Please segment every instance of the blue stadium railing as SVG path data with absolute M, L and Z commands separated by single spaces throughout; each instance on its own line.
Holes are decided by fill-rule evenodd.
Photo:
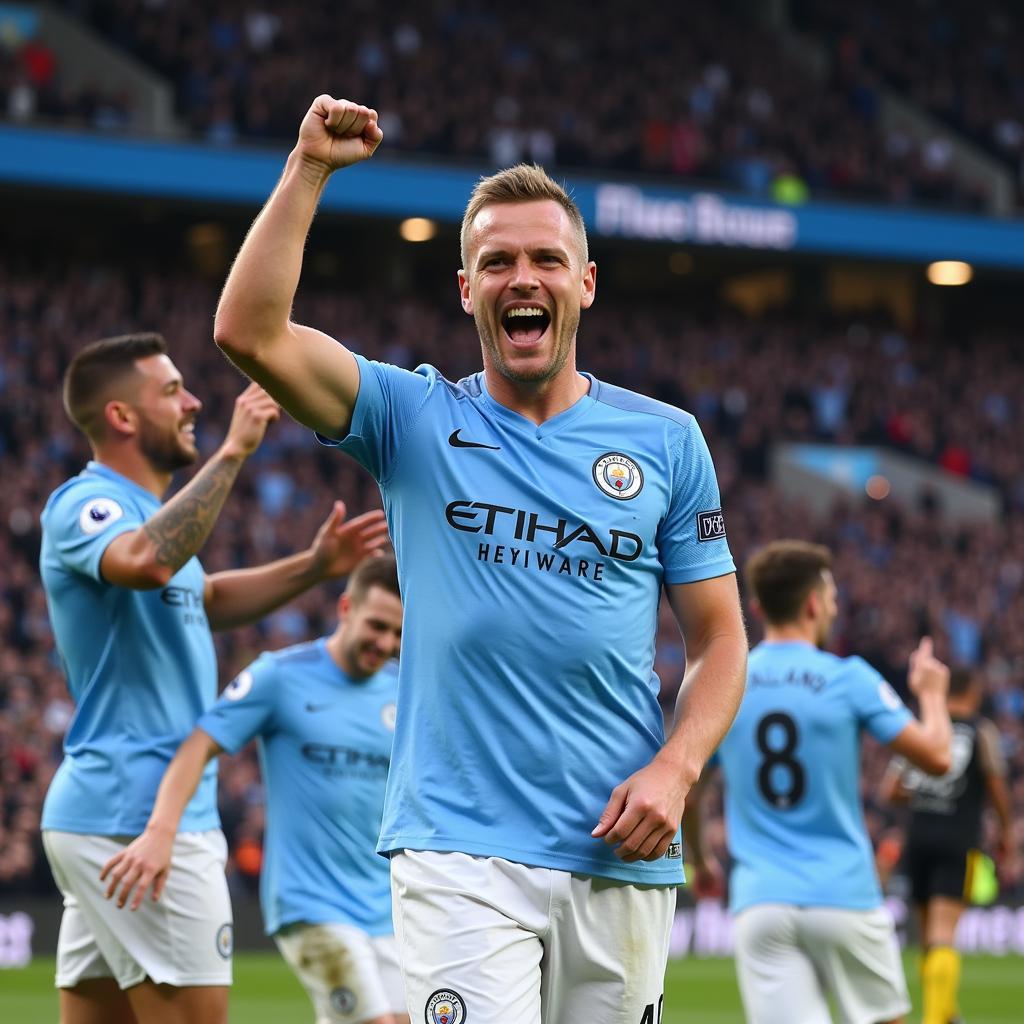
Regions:
M 808 251 L 908 261 L 961 260 L 984 266 L 1024 269 L 1024 221 L 819 202 L 785 207 L 712 192 L 574 176 L 567 180 L 593 235 L 767 251 Z M 265 200 L 279 176 L 285 154 L 283 149 L 235 148 L 0 126 L 0 184 L 258 205 Z M 369 165 L 354 166 L 329 186 L 324 198 L 323 209 L 395 217 L 420 216 L 458 223 L 472 185 L 485 170 L 376 159 Z

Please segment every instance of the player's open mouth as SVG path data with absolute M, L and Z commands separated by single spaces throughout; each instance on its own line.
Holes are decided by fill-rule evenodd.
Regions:
M 551 318 L 548 312 L 540 306 L 523 306 L 509 308 L 502 314 L 501 323 L 508 338 L 513 344 L 526 346 L 535 344 L 540 341 L 551 322 Z

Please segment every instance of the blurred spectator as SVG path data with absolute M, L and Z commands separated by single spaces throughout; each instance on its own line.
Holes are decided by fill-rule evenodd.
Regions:
M 320 91 L 349 96 L 377 107 L 390 154 L 405 152 L 502 165 L 530 159 L 552 167 L 658 175 L 731 188 L 790 204 L 830 193 L 863 200 L 983 209 L 988 198 L 975 182 L 962 180 L 952 163 L 950 142 L 941 135 L 920 148 L 903 134 L 881 129 L 875 63 L 863 60 L 855 38 L 841 49 L 833 76 L 821 82 L 788 53 L 771 31 L 725 7 L 653 5 L 640 17 L 625 17 L 615 0 L 571 1 L 545 9 L 545 32 L 524 37 L 517 12 L 474 1 L 433 7 L 402 0 L 350 20 L 345 9 L 324 0 L 270 11 L 248 0 L 154 4 L 146 0 L 64 0 L 60 5 L 174 85 L 177 118 L 194 135 L 223 146 L 247 139 L 291 141 L 300 115 Z M 8 117 L 78 119 L 99 128 L 123 128 L 133 116 L 122 97 L 66 94 L 53 83 L 46 88 L 0 75 Z M 1016 121 L 1003 116 L 999 137 L 1012 140 Z M 353 59 L 338 62 L 339 38 Z M 831 21 L 820 32 L 830 38 Z

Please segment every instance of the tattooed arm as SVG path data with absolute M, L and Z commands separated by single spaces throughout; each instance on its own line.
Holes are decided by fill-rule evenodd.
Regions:
M 268 424 L 280 416 L 280 409 L 264 390 L 253 383 L 238 397 L 226 439 L 218 451 L 186 486 L 138 529 L 122 534 L 109 544 L 101 559 L 101 573 L 109 583 L 133 589 L 153 589 L 161 587 L 202 547 L 209 535 L 245 459 L 260 445 Z

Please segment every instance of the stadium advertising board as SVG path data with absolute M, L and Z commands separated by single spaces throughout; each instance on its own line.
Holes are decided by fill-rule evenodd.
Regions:
M 983 217 L 929 213 L 899 208 L 816 202 L 790 207 L 708 191 L 571 177 L 566 180 L 592 232 L 597 236 L 772 251 L 814 251 L 887 259 L 924 261 L 957 259 L 980 265 L 1024 269 L 1024 222 Z M 198 200 L 260 206 L 277 181 L 287 150 L 229 147 L 0 127 L 0 185 L 23 185 L 64 190 Z M 400 217 L 419 216 L 457 224 L 476 179 L 493 168 L 455 168 L 420 162 L 393 162 L 383 158 L 349 168 L 333 179 L 325 194 L 321 210 Z
M 12 969 L 26 966 L 33 956 L 54 956 L 62 908 L 59 900 L 38 900 L 0 904 L 0 968 Z M 693 905 L 681 905 L 675 918 L 670 941 L 670 959 L 691 957 L 731 957 L 734 951 L 733 920 L 726 907 L 717 900 L 705 900 Z M 962 952 L 1002 956 L 1024 954 L 1024 905 L 998 904 L 984 907 L 968 907 L 957 928 L 956 945 Z M 273 950 L 273 946 L 263 933 L 258 904 L 255 900 L 235 899 L 234 903 L 236 948 L 240 950 Z M 904 900 L 889 898 L 887 905 L 894 918 L 901 944 L 908 943 L 909 910 Z
M 746 205 L 704 191 L 690 197 L 649 195 L 640 188 L 628 185 L 604 184 L 594 190 L 594 215 L 591 222 L 598 234 L 698 244 L 760 249 L 790 250 L 795 247 L 798 237 L 798 220 L 793 211 L 787 209 Z
M 670 959 L 689 957 L 731 957 L 734 952 L 733 919 L 727 908 L 717 900 L 704 900 L 690 906 L 680 907 L 675 917 L 670 942 Z M 961 918 L 956 931 L 956 946 L 963 953 L 1004 956 L 1024 954 L 1024 905 L 995 904 L 983 907 L 968 907 Z M 910 941 L 911 913 L 904 899 L 889 897 L 885 904 L 893 916 L 900 944 L 905 947 Z

